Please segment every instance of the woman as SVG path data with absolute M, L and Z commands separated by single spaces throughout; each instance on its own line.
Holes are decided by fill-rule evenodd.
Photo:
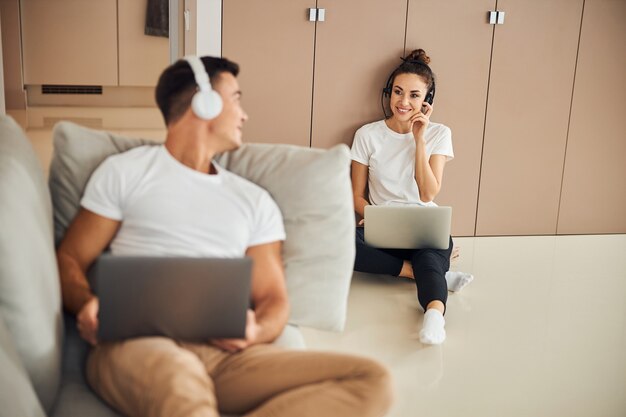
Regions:
M 428 65 L 431 61 L 423 49 L 414 50 L 393 72 L 383 92 L 388 97 L 392 114 L 384 120 L 365 125 L 356 132 L 352 148 L 352 182 L 355 210 L 363 218 L 365 205 L 403 204 L 436 205 L 433 201 L 441 189 L 445 163 L 453 158 L 451 131 L 447 126 L 429 121 L 433 111 L 432 102 L 435 90 L 434 74 Z M 368 246 L 364 241 L 363 229 L 357 227 L 355 271 L 385 274 L 415 279 L 419 302 L 425 311 L 424 322 L 420 335 L 421 342 L 428 344 L 441 344 L 446 338 L 444 316 L 448 288 L 458 291 L 473 279 L 472 275 L 461 273 L 448 273 L 452 248 L 452 238 L 446 250 L 430 249 L 402 250 L 398 249 L 378 249 Z

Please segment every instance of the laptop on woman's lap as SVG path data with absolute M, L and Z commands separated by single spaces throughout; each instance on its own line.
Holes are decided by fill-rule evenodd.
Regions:
M 371 246 L 380 248 L 411 249 L 422 249 L 426 248 L 439 249 L 448 249 L 451 225 L 452 208 L 447 206 L 429 206 L 409 205 L 395 206 L 391 205 L 385 206 L 369 205 L 364 208 L 364 234 L 365 242 Z

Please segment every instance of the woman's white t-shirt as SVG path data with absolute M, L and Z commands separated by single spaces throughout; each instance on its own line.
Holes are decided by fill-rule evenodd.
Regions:
M 434 202 L 425 203 L 421 201 L 418 187 L 415 177 L 415 155 L 416 147 L 413 133 L 400 134 L 394 131 L 387 126 L 384 120 L 365 125 L 357 130 L 351 150 L 352 160 L 369 167 L 368 174 L 369 200 L 373 205 L 414 204 L 437 206 Z M 446 126 L 438 123 L 430 122 L 425 133 L 425 147 L 428 159 L 433 155 L 444 155 L 448 161 L 454 158 L 451 136 L 451 130 Z

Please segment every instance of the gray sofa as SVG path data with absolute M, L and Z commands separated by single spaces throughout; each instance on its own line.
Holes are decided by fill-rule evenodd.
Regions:
M 73 318 L 62 311 L 54 246 L 78 209 L 78 200 L 91 173 L 105 157 L 147 142 L 88 129 L 69 123 L 59 123 L 54 132 L 55 151 L 51 167 L 49 185 L 24 131 L 9 117 L 0 115 L 0 417 L 79 416 L 101 417 L 120 416 L 93 393 L 85 382 L 83 364 L 89 348 L 78 336 Z M 353 238 L 353 211 L 349 178 L 349 155 L 346 147 L 342 146 L 326 151 L 282 145 L 248 145 L 237 151 L 220 157 L 220 164 L 268 189 L 283 212 L 287 236 L 283 251 L 291 307 L 290 325 L 276 343 L 303 349 L 304 343 L 298 325 L 338 331 L 343 329 L 354 253 Z

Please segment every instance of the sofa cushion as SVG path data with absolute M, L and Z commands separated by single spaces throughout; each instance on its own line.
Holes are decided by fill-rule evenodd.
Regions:
M 287 237 L 283 250 L 291 312 L 290 321 L 298 325 L 337 331 L 343 330 L 345 323 L 349 286 L 353 270 L 355 249 L 354 240 L 354 212 L 350 179 L 350 156 L 347 146 L 340 145 L 328 150 L 306 148 L 290 145 L 251 144 L 218 157 L 218 162 L 231 171 L 259 185 L 269 191 L 282 211 Z
M 51 417 L 80 417 L 84 416 L 95 417 L 122 417 L 98 397 L 88 386 L 84 372 L 84 367 L 89 351 L 89 345 L 80 336 L 77 329 L 75 317 L 65 312 L 64 316 L 65 326 L 65 337 L 63 355 L 63 376 L 57 401 Z
M 31 383 L 29 376 L 23 366 L 19 355 L 16 350 L 12 339 L 12 335 L 6 327 L 3 319 L 0 315 L 0 403 L 2 406 L 0 410 L 0 416 L 45 417 L 45 413 L 43 410 Z
M 62 322 L 61 317 L 59 280 L 52 236 L 53 231 L 51 204 L 42 169 L 29 141 L 14 120 L 7 116 L 0 116 L 0 231 L 0 312 L 40 400 L 46 411 L 51 408 L 57 393 L 60 375 Z
M 136 146 L 155 143 L 148 140 L 123 137 L 109 132 L 90 129 L 68 122 L 61 122 L 56 125 L 53 134 L 54 147 L 53 156 L 50 167 L 49 182 L 54 210 L 54 234 L 55 244 L 58 245 L 63 237 L 67 228 L 79 210 L 79 202 L 88 181 L 92 173 L 99 164 L 110 155 L 128 150 Z
M 349 174 L 350 158 L 347 146 L 341 145 L 329 150 L 312 149 L 288 145 L 249 144 L 236 151 L 217 157 L 218 162 L 231 171 L 256 183 L 267 190 L 276 201 L 283 215 L 287 236 L 283 249 L 287 286 L 291 307 L 290 323 L 325 330 L 342 330 L 345 322 L 347 298 L 354 260 L 354 215 Z M 59 241 L 79 207 L 80 198 L 89 177 L 101 161 L 110 155 L 150 141 L 127 138 L 78 126 L 69 122 L 60 122 L 54 129 L 54 155 L 50 170 L 50 182 L 55 214 L 55 238 Z

